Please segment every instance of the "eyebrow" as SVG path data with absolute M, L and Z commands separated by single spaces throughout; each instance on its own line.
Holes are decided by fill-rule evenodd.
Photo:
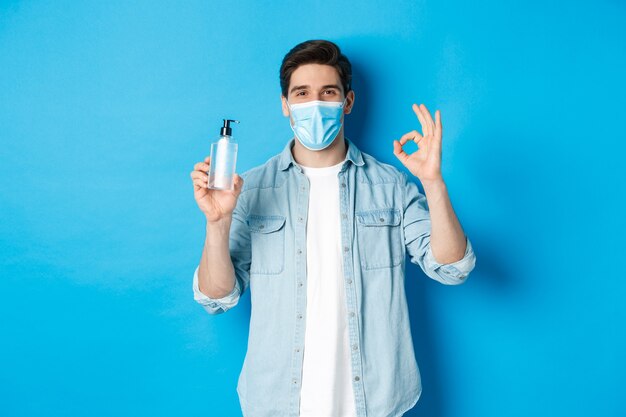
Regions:
M 308 85 L 301 85 L 299 86 L 294 86 L 290 91 L 290 93 L 293 93 L 294 91 L 307 89 L 311 87 Z M 326 85 L 322 86 L 322 89 L 326 89 L 333 88 L 338 90 L 341 91 L 341 88 L 336 84 L 328 84 L 330 85 Z

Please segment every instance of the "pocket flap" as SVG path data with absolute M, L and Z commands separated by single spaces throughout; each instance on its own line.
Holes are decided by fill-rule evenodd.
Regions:
M 363 211 L 355 213 L 358 222 L 366 226 L 394 226 L 400 224 L 400 209 L 378 209 L 376 210 Z
M 247 218 L 247 223 L 250 231 L 254 232 L 263 233 L 270 233 L 279 230 L 283 226 L 285 222 L 285 216 L 273 215 L 266 216 L 258 215 L 249 215 Z

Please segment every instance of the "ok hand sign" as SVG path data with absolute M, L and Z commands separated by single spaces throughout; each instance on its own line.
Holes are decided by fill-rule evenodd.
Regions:
M 421 124 L 423 135 L 414 130 L 403 135 L 399 141 L 394 139 L 394 154 L 411 173 L 420 179 L 422 183 L 442 180 L 441 167 L 441 155 L 442 127 L 440 113 L 439 109 L 435 113 L 435 122 L 424 104 L 419 105 L 413 104 L 412 108 Z M 408 140 L 413 140 L 418 146 L 418 150 L 411 154 L 407 154 L 402 147 Z

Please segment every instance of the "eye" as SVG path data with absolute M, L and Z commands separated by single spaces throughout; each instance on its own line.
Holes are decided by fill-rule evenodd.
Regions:
M 300 91 L 296 93 L 296 96 L 304 95 L 305 93 L 304 91 Z
M 329 95 L 334 95 L 336 93 L 335 90 L 325 90 L 325 93 L 329 93 Z

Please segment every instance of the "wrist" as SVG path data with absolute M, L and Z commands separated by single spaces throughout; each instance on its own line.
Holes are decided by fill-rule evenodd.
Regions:
M 207 219 L 206 227 L 205 246 L 211 248 L 222 248 L 225 244 L 227 248 L 230 234 L 231 216 L 214 221 L 210 221 Z
M 218 219 L 209 219 L 208 216 L 205 216 L 206 222 L 206 230 L 220 230 L 227 229 L 230 227 L 232 220 L 232 214 L 228 214 Z
M 428 190 L 432 190 L 445 189 L 446 187 L 445 180 L 444 182 L 443 177 L 436 177 L 438 178 L 427 179 L 429 180 L 424 180 L 420 179 L 420 181 L 426 192 L 427 188 Z

